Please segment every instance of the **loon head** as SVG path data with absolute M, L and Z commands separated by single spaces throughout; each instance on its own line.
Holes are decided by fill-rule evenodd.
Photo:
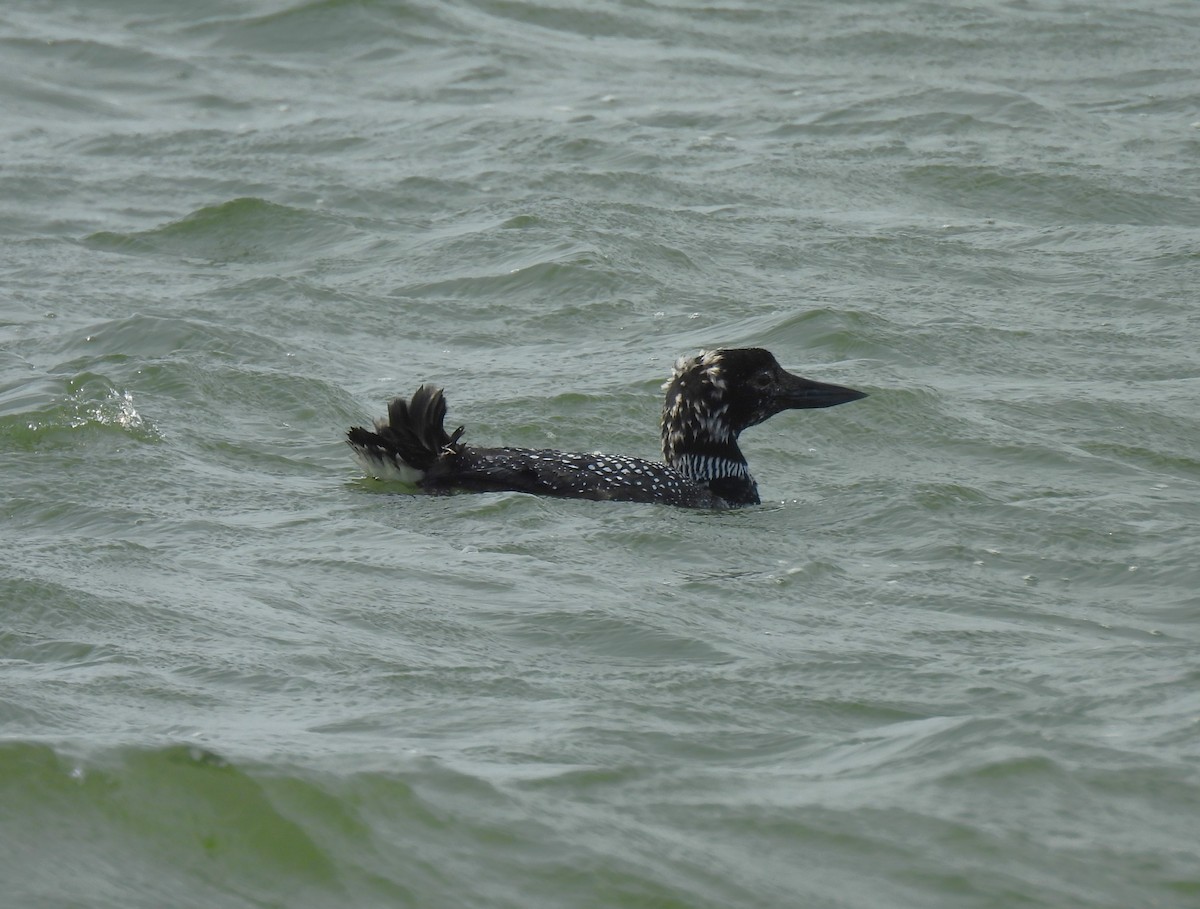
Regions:
M 757 502 L 757 493 L 736 440 L 741 431 L 764 421 L 783 410 L 828 407 L 866 397 L 865 393 L 849 388 L 810 380 L 785 371 L 770 352 L 760 348 L 705 350 L 696 356 L 679 358 L 672 376 L 663 387 L 666 392 L 662 423 L 663 454 L 668 464 L 699 481 L 738 480 L 749 484 L 745 494 Z

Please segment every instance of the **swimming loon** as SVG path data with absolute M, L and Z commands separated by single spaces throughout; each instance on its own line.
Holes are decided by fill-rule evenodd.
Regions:
M 757 348 L 702 351 L 698 356 L 679 358 L 667 383 L 661 428 L 664 464 L 633 457 L 515 448 L 474 448 L 459 442 L 465 429 L 461 426 L 448 436 L 443 426 L 447 406 L 441 389 L 423 384 L 408 401 L 396 397 L 389 405 L 387 418 L 375 421 L 375 432 L 357 426 L 348 430 L 347 441 L 366 473 L 379 479 L 399 480 L 437 494 L 455 491 L 518 491 L 557 497 L 654 503 L 696 508 L 728 508 L 759 504 L 759 493 L 737 442 L 739 433 L 786 409 L 823 408 L 861 399 L 867 394 L 850 388 L 812 381 L 785 371 L 770 352 Z

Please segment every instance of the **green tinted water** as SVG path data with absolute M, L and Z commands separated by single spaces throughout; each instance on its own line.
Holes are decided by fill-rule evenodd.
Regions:
M 206 3 L 12 4 L 0 15 L 7 178 L 0 186 L 0 483 L 0 666 L 0 885 L 14 906 L 997 906 L 1193 907 L 1200 896 L 1200 672 L 1196 671 L 1200 439 L 1197 411 L 1195 51 L 1200 19 L 1187 4 L 1039 8 L 998 4 L 672 5 L 505 3 Z M 361 478 L 340 436 L 425 380 L 446 385 L 453 420 L 476 442 L 655 455 L 661 383 L 677 355 L 714 345 L 765 345 L 790 369 L 871 392 L 853 407 L 782 415 L 743 437 L 766 505 L 728 515 L 499 495 L 420 498 Z

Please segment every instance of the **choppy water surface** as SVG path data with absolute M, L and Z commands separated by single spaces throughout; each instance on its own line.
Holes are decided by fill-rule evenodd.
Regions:
M 11 907 L 1015 907 L 1193 907 L 1200 904 L 1200 531 L 1200 338 L 1195 307 L 1200 248 L 1200 10 L 1193 3 L 654 3 L 455 0 L 447 3 L 14 0 L 0 11 L 0 201 L 0 606 L 0 885 Z M 654 455 L 660 384 L 678 354 L 713 345 L 770 347 L 789 368 L 872 393 L 846 408 L 784 414 L 743 438 L 766 505 L 725 515 L 496 494 L 427 499 L 360 478 L 340 435 L 425 380 L 441 383 L 472 441 Z

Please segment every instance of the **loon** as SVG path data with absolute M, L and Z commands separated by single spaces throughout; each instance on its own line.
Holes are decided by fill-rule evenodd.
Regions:
M 390 402 L 387 419 L 376 420 L 374 432 L 358 426 L 347 431 L 347 441 L 366 473 L 378 479 L 397 480 L 433 493 L 460 491 L 517 491 L 555 497 L 668 504 L 681 507 L 724 509 L 760 504 L 759 491 L 737 442 L 739 433 L 786 409 L 823 408 L 862 399 L 866 393 L 841 386 L 813 381 L 785 371 L 770 352 L 760 348 L 707 350 L 694 357 L 680 357 L 666 384 L 661 430 L 664 464 L 634 457 L 516 448 L 477 448 L 461 443 L 464 426 L 447 435 L 443 425 L 447 407 L 442 389 L 423 384 L 408 401 L 399 396 Z

